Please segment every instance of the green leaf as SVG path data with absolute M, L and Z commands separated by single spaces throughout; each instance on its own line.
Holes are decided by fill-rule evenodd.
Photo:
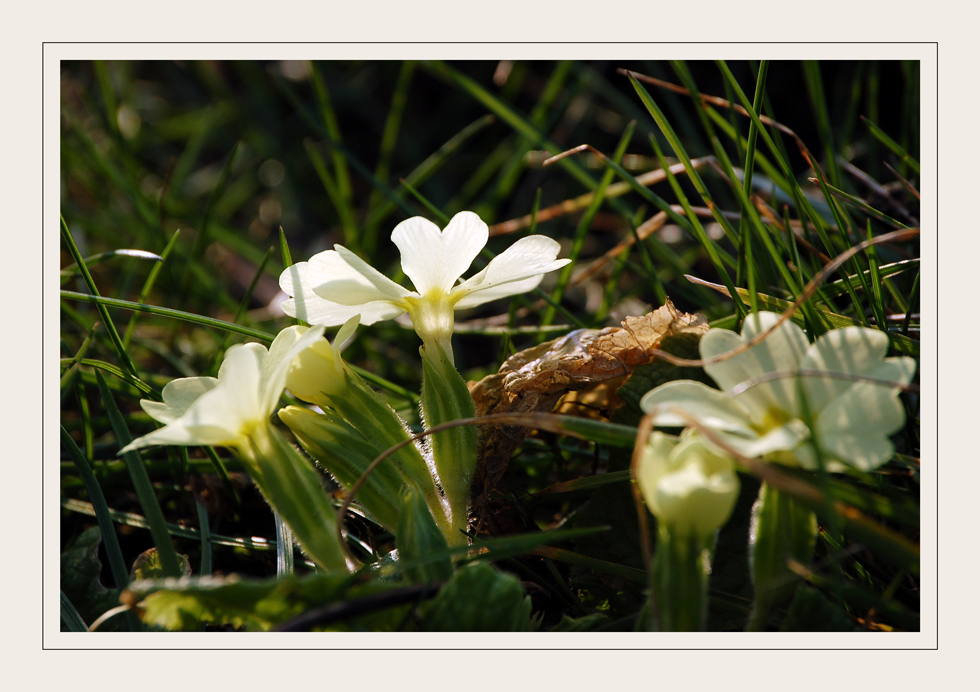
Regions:
M 451 510 L 451 532 L 465 529 L 470 490 L 477 461 L 477 429 L 472 426 L 458 426 L 429 436 L 434 464 Z M 426 347 L 421 348 L 423 375 L 421 404 L 424 423 L 427 429 L 451 421 L 476 417 L 474 403 L 465 382 L 447 356 L 437 344 L 432 344 L 432 350 Z M 450 543 L 456 544 L 458 536 L 448 536 Z
M 290 406 L 279 411 L 279 417 L 290 429 L 305 450 L 348 491 L 355 484 L 376 457 L 385 450 L 366 438 L 343 419 L 327 410 L 323 415 L 302 407 Z M 357 492 L 355 501 L 378 523 L 393 530 L 398 522 L 398 507 L 397 500 L 400 491 L 407 481 L 392 459 L 389 463 L 383 462 L 373 469 Z
M 150 548 L 139 555 L 134 562 L 130 572 L 130 581 L 153 579 L 162 579 L 167 576 L 158 552 L 157 548 Z M 182 554 L 177 554 L 183 576 L 190 576 L 192 571 L 188 557 Z
M 422 583 L 445 581 L 453 575 L 452 563 L 446 553 L 448 549 L 447 541 L 436 524 L 429 509 L 419 491 L 407 483 L 401 492 L 396 537 L 399 559 L 406 559 L 414 564 L 403 572 L 407 579 L 413 582 Z M 441 553 L 444 557 L 427 560 L 433 553 L 437 555 Z
M 254 453 L 254 459 L 245 459 L 250 475 L 266 499 L 286 523 L 304 552 L 321 567 L 329 571 L 346 573 L 347 569 L 345 554 L 339 540 L 336 514 L 330 499 L 322 487 L 320 477 L 312 462 L 291 446 L 276 429 L 269 427 L 270 443 Z
M 299 577 L 293 575 L 262 580 L 210 577 L 138 582 L 129 587 L 132 594 L 142 598 L 143 622 L 176 631 L 197 631 L 205 624 L 234 627 L 252 631 L 265 631 L 312 609 L 394 588 L 377 582 L 355 585 L 350 575 L 334 574 L 316 574 Z M 400 608 L 397 612 L 377 613 L 352 619 L 347 622 L 335 622 L 328 629 L 332 631 L 346 631 L 364 629 L 389 632 L 403 619 L 404 609 Z
M 479 563 L 459 570 L 438 594 L 426 610 L 422 624 L 425 631 L 448 632 L 521 632 L 532 631 L 533 626 L 530 616 L 532 606 L 530 597 L 525 596 L 518 579 L 514 576 L 500 572 L 489 564 Z
M 87 529 L 80 534 L 71 546 L 61 554 L 61 589 L 63 596 L 72 603 L 83 621 L 87 623 L 95 622 L 106 611 L 119 605 L 119 597 L 116 591 L 107 589 L 101 584 L 99 577 L 102 567 L 98 555 L 101 533 L 96 525 Z M 138 630 L 138 625 L 131 618 L 115 617 L 109 619 L 99 627 L 99 631 L 125 631 Z

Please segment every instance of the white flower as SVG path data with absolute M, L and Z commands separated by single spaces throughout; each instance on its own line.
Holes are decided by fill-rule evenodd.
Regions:
M 454 324 L 454 310 L 472 307 L 496 299 L 527 292 L 537 287 L 546 273 L 562 267 L 571 260 L 556 260 L 560 247 L 554 240 L 538 235 L 522 238 L 490 262 L 484 269 L 462 283 L 456 283 L 486 244 L 489 236 L 488 226 L 473 212 L 461 212 L 454 216 L 443 231 L 423 217 L 414 217 L 397 224 L 391 239 L 400 250 L 402 268 L 417 290 L 412 292 L 390 280 L 343 246 L 314 255 L 308 262 L 299 262 L 286 269 L 280 277 L 280 287 L 292 297 L 281 304 L 287 314 L 314 324 L 332 326 L 341 324 L 358 313 L 364 325 L 393 318 L 408 312 L 419 335 L 425 344 L 436 343 L 452 358 L 450 340 Z
M 643 451 L 637 471 L 637 480 L 648 507 L 655 516 L 672 531 L 684 536 L 693 534 L 701 539 L 708 537 L 729 519 L 739 493 L 739 483 L 732 458 L 714 452 L 694 430 L 687 430 L 679 440 L 657 432 L 653 433 Z
M 829 331 L 810 346 L 801 328 L 787 320 L 758 344 L 737 355 L 703 367 L 721 388 L 722 392 L 693 381 L 672 381 L 644 395 L 640 407 L 649 412 L 660 406 L 654 423 L 667 426 L 685 426 L 689 423 L 682 417 L 665 409 L 664 405 L 681 408 L 709 429 L 730 448 L 747 457 L 766 456 L 769 460 L 816 469 L 817 459 L 808 439 L 812 437 L 829 461 L 829 470 L 842 471 L 841 463 L 866 471 L 882 465 L 895 452 L 888 436 L 902 427 L 906 416 L 897 393 L 912 380 L 916 361 L 907 357 L 886 358 L 888 336 L 880 331 L 853 326 Z M 774 325 L 781 316 L 770 312 L 761 312 L 746 319 L 741 336 L 729 330 L 711 329 L 700 341 L 701 356 L 706 360 L 733 350 Z M 822 371 L 846 376 L 842 378 L 804 374 L 765 381 L 734 395 L 728 393 L 733 387 L 771 372 Z M 890 383 L 894 386 L 849 380 L 846 375 L 856 375 Z M 813 427 L 807 427 L 804 403 Z
M 201 377 L 177 379 L 167 384 L 162 391 L 163 403 L 146 400 L 139 402 L 146 413 L 166 426 L 130 442 L 120 453 L 155 445 L 217 445 L 233 448 L 244 454 L 256 436 L 264 440 L 263 434 L 280 399 L 292 360 L 305 349 L 320 340 L 324 327 L 315 327 L 298 336 L 292 330 L 285 330 L 278 335 L 268 350 L 261 344 L 253 343 L 235 345 L 228 349 L 217 378 Z

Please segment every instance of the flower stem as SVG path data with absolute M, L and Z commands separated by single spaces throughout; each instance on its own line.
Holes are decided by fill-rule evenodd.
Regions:
M 658 544 L 651 571 L 654 618 L 658 629 L 662 631 L 700 631 L 704 629 L 707 616 L 707 602 L 708 570 L 710 565 L 709 548 L 715 539 L 713 533 L 705 542 L 692 533 L 679 533 L 662 523 L 658 527 Z
M 755 604 L 747 627 L 747 631 L 764 631 L 773 609 L 791 601 L 799 583 L 799 577 L 788 568 L 790 559 L 807 565 L 812 558 L 818 528 L 815 514 L 769 484 L 763 483 L 753 510 L 752 523 L 750 534 L 752 576 L 755 587 Z

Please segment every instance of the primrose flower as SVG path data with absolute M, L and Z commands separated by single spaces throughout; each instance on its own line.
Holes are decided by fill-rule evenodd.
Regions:
M 828 332 L 809 345 L 802 329 L 787 320 L 758 344 L 733 357 L 703 366 L 706 372 L 720 385 L 722 392 L 693 381 L 672 381 L 645 394 L 640 407 L 649 412 L 657 408 L 656 425 L 687 426 L 689 421 L 666 408 L 680 408 L 739 454 L 813 469 L 817 467 L 817 457 L 807 440 L 813 439 L 829 462 L 826 467 L 839 472 L 845 464 L 868 472 L 891 458 L 894 448 L 888 437 L 904 425 L 905 413 L 897 393 L 911 381 L 916 362 L 908 357 L 885 358 L 889 337 L 881 331 L 852 326 Z M 737 348 L 774 325 L 781 315 L 761 311 L 746 318 L 741 336 L 729 330 L 712 329 L 700 340 L 701 358 L 709 359 Z M 761 382 L 740 392 L 730 392 L 737 385 L 773 372 L 797 374 Z M 850 374 L 887 382 L 893 386 L 845 379 Z M 812 371 L 821 371 L 845 377 L 820 376 Z M 808 412 L 812 427 L 805 424 Z
M 678 440 L 656 431 L 652 434 L 642 453 L 637 471 L 637 480 L 648 507 L 658 520 L 679 535 L 695 537 L 702 540 L 710 536 L 728 520 L 738 497 L 740 484 L 734 469 L 733 459 L 726 455 L 721 455 L 705 443 L 701 435 L 689 429 Z
M 269 503 L 286 523 L 304 551 L 321 567 L 329 571 L 344 572 L 350 568 L 336 533 L 336 516 L 330 500 L 323 491 L 318 473 L 312 464 L 289 444 L 271 424 L 270 418 L 277 407 L 293 359 L 321 338 L 324 328 L 320 325 L 300 335 L 290 329 L 279 333 L 268 350 L 263 345 L 251 343 L 229 347 L 217 378 L 199 377 L 174 380 L 163 388 L 163 402 L 141 401 L 141 405 L 148 414 L 165 426 L 126 445 L 119 454 L 154 445 L 218 445 L 230 448 L 244 463 L 253 480 Z
M 281 331 L 268 350 L 261 344 L 253 343 L 232 345 L 228 350 L 217 377 L 197 377 L 177 379 L 167 384 L 162 391 L 163 403 L 143 399 L 140 403 L 146 413 L 166 426 L 130 442 L 120 453 L 155 445 L 216 445 L 232 448 L 243 454 L 249 454 L 251 444 L 264 441 L 263 431 L 270 426 L 270 418 L 277 406 L 293 359 L 322 336 L 324 327 L 310 328 L 298 338 L 288 330 Z
M 286 269 L 280 277 L 280 286 L 291 298 L 281 304 L 287 314 L 314 324 L 328 326 L 341 324 L 357 313 L 362 323 L 368 325 L 407 313 L 411 316 L 414 327 L 426 346 L 433 343 L 443 349 L 451 362 L 453 357 L 450 341 L 454 325 L 454 311 L 479 305 L 500 298 L 527 292 L 537 287 L 545 273 L 558 269 L 571 260 L 556 260 L 560 247 L 556 241 L 540 235 L 525 236 L 494 259 L 481 271 L 461 283 L 456 283 L 489 240 L 489 228 L 474 212 L 460 212 L 453 217 L 443 231 L 423 217 L 413 217 L 398 224 L 390 237 L 401 253 L 401 266 L 417 291 L 409 290 L 390 280 L 343 246 L 319 253 L 306 262 L 299 262 Z

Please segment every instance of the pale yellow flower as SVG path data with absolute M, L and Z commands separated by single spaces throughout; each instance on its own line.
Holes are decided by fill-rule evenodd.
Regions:
M 645 394 L 640 407 L 649 412 L 656 409 L 655 424 L 666 426 L 686 426 L 689 422 L 666 407 L 679 407 L 712 431 L 728 447 L 747 457 L 759 457 L 812 469 L 817 467 L 816 455 L 808 440 L 812 438 L 829 461 L 828 469 L 840 471 L 844 464 L 867 472 L 886 462 L 895 452 L 889 436 L 903 426 L 906 414 L 897 393 L 910 382 L 915 370 L 915 361 L 907 357 L 885 358 L 889 338 L 881 331 L 852 326 L 827 332 L 810 346 L 801 328 L 787 320 L 758 344 L 733 357 L 705 365 L 705 371 L 720 385 L 722 392 L 693 381 L 672 381 Z M 706 360 L 734 350 L 774 325 L 781 316 L 770 311 L 747 316 L 741 335 L 725 329 L 711 329 L 700 341 L 701 356 Z M 771 372 L 791 374 L 757 384 L 733 395 L 729 393 L 735 387 Z M 892 384 L 891 385 L 846 379 L 850 374 Z M 804 402 L 813 428 L 805 423 Z M 828 372 L 824 377 L 812 371 Z

